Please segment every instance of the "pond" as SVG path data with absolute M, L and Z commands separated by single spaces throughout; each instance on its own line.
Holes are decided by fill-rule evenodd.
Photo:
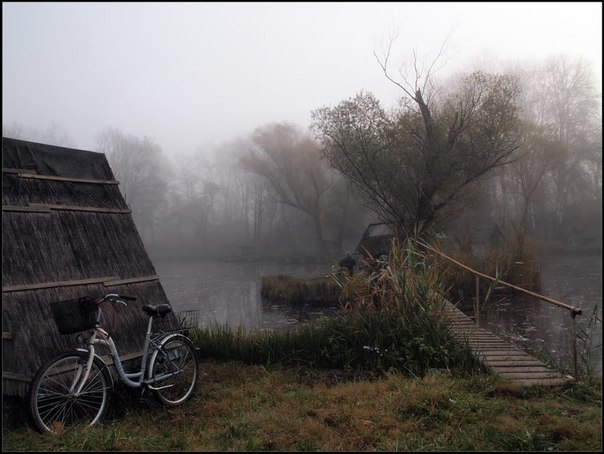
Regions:
M 229 262 L 180 259 L 155 259 L 154 264 L 168 298 L 175 311 L 199 310 L 200 326 L 222 325 L 226 324 L 232 327 L 242 326 L 248 329 L 285 329 L 337 310 L 335 306 L 324 311 L 310 306 L 296 308 L 285 305 L 272 304 L 263 302 L 260 297 L 261 275 L 285 274 L 300 277 L 314 277 L 327 274 L 332 270 L 330 264 L 288 264 L 264 262 Z M 491 300 L 481 306 L 480 325 L 524 349 L 538 353 L 543 351 L 566 366 L 571 367 L 570 315 L 568 311 L 539 300 L 524 297 L 511 300 Z M 543 259 L 541 268 L 543 288 L 542 294 L 567 304 L 583 309 L 583 315 L 577 317 L 579 332 L 586 329 L 595 307 L 600 320 L 602 308 L 602 254 L 584 254 L 568 256 L 548 256 Z M 592 370 L 601 375 L 602 366 L 601 351 L 602 330 L 600 323 L 594 332 L 585 337 L 592 345 L 579 342 L 579 351 L 587 350 Z
M 327 312 L 336 311 L 336 307 L 323 311 L 309 306 L 293 307 L 277 304 L 263 303 L 260 296 L 261 276 L 283 274 L 299 277 L 314 277 L 324 275 L 331 272 L 331 265 L 301 264 L 288 264 L 265 262 L 230 262 L 178 259 L 155 259 L 154 264 L 166 294 L 175 311 L 199 310 L 200 326 L 223 325 L 227 324 L 232 327 L 242 326 L 248 329 L 275 329 L 286 328 L 318 317 Z

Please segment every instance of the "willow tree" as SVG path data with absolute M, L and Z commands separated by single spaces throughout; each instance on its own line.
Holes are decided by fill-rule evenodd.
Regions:
M 312 127 L 321 145 L 322 153 L 329 163 L 356 184 L 372 203 L 374 209 L 382 219 L 395 225 L 404 232 L 414 229 L 421 231 L 446 218 L 447 208 L 460 207 L 473 184 L 491 170 L 508 162 L 519 145 L 517 107 L 518 83 L 513 76 L 475 72 L 463 78 L 456 89 L 440 97 L 425 84 L 404 85 L 392 79 L 403 91 L 400 107 L 387 113 L 371 93 L 363 92 L 332 107 L 323 107 L 312 112 Z
M 285 122 L 268 124 L 258 128 L 252 133 L 251 140 L 254 149 L 240 159 L 240 164 L 245 169 L 263 177 L 268 183 L 274 199 L 278 203 L 291 207 L 308 215 L 314 226 L 316 240 L 317 253 L 322 256 L 325 252 L 323 222 L 325 208 L 323 202 L 324 196 L 333 183 L 330 173 L 330 169 L 321 161 L 318 145 L 311 136 L 295 125 Z

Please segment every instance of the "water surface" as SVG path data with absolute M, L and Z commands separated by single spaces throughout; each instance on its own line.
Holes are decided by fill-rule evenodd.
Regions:
M 226 324 L 232 327 L 242 326 L 248 329 L 286 329 L 335 310 L 322 311 L 308 306 L 296 308 L 277 304 L 263 303 L 260 296 L 261 275 L 285 274 L 300 277 L 314 277 L 327 274 L 332 270 L 328 264 L 314 265 L 242 262 L 232 263 L 214 261 L 170 259 L 155 259 L 154 264 L 168 298 L 175 311 L 199 310 L 200 326 L 222 325 Z M 480 321 L 481 325 L 529 352 L 544 352 L 568 367 L 572 366 L 571 352 L 570 319 L 569 312 L 542 301 L 527 297 L 518 297 L 511 300 L 494 298 L 482 305 Z M 543 289 L 541 293 L 569 305 L 583 309 L 583 315 L 577 317 L 579 332 L 587 329 L 595 307 L 601 320 L 602 302 L 602 254 L 567 256 L 548 256 L 543 259 L 541 267 Z M 602 369 L 601 348 L 602 331 L 600 323 L 596 330 L 583 337 L 591 342 L 587 355 L 594 370 L 600 374 Z M 586 346 L 579 341 L 579 351 L 586 350 Z
M 540 293 L 570 306 L 582 309 L 583 313 L 576 317 L 577 331 L 583 340 L 579 339 L 577 345 L 579 360 L 583 356 L 597 374 L 602 375 L 602 326 L 599 322 L 591 329 L 589 325 L 594 322 L 594 310 L 600 320 L 602 316 L 602 254 L 582 254 L 580 255 L 552 255 L 544 257 L 541 264 L 542 289 Z M 571 316 L 569 311 L 538 299 L 527 296 L 501 300 L 494 298 L 481 307 L 480 325 L 525 350 L 539 354 L 545 352 L 560 364 L 572 369 L 571 326 Z
M 241 326 L 250 329 L 274 329 L 285 328 L 320 316 L 322 312 L 310 307 L 292 307 L 280 304 L 263 303 L 260 296 L 261 276 L 283 274 L 301 277 L 315 277 L 329 273 L 332 268 L 328 265 L 240 262 L 231 263 L 215 261 L 169 259 L 155 260 L 154 264 L 168 298 L 175 311 L 199 310 L 200 326 L 209 326 L 216 324 L 237 327 Z

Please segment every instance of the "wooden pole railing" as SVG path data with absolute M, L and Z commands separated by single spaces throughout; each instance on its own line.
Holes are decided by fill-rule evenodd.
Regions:
M 569 311 L 571 318 L 571 346 L 573 365 L 576 378 L 578 374 L 577 341 L 576 316 L 582 314 L 582 309 L 571 306 L 551 298 L 525 289 L 480 272 L 452 258 L 423 242 L 418 240 L 413 240 L 423 247 L 439 255 L 465 270 L 473 273 L 476 277 L 476 299 L 475 314 L 476 322 L 479 323 L 480 305 L 480 297 L 479 293 L 480 287 L 480 279 L 481 277 L 494 282 L 521 292 Z

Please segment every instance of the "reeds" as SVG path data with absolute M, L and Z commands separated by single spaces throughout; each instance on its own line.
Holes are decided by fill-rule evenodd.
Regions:
M 293 304 L 315 303 L 318 304 L 337 304 L 339 300 L 339 287 L 333 280 L 328 277 L 316 277 L 304 279 L 286 275 L 276 275 L 272 276 L 263 276 L 261 280 L 261 296 L 263 300 Z
M 512 240 L 503 247 L 499 249 L 494 248 L 487 250 L 483 256 L 479 257 L 467 251 L 456 250 L 449 253 L 453 258 L 482 273 L 525 289 L 537 292 L 541 290 L 541 275 L 538 265 L 536 245 L 519 230 Z M 456 295 L 475 295 L 475 276 L 471 273 L 464 270 L 454 265 L 449 265 L 449 270 L 447 274 L 450 288 Z M 485 281 L 482 285 L 481 291 L 484 299 L 494 291 L 493 285 Z M 497 288 L 498 294 L 512 295 L 517 291 L 508 287 Z
M 203 356 L 221 360 L 238 360 L 250 363 L 280 363 L 367 372 L 380 374 L 393 369 L 409 375 L 423 376 L 429 369 L 444 369 L 465 372 L 475 371 L 479 366 L 467 346 L 454 341 L 444 310 L 442 279 L 438 264 L 408 242 L 401 246 L 395 240 L 388 260 L 368 259 L 364 272 L 351 276 L 332 277 L 344 301 L 340 315 L 323 318 L 290 331 L 247 332 L 241 328 L 233 329 L 226 326 L 216 326 L 192 332 Z

